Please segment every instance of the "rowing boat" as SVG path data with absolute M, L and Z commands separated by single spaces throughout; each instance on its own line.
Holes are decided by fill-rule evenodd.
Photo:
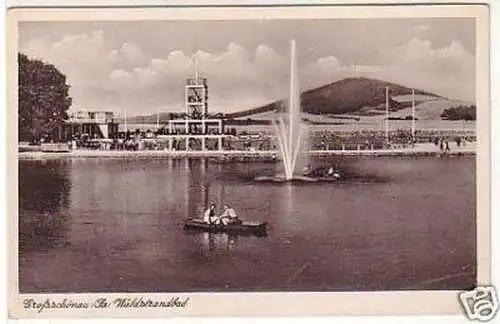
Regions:
M 184 225 L 184 229 L 198 230 L 206 232 L 218 233 L 223 232 L 235 234 L 265 235 L 267 230 L 267 222 L 257 222 L 245 221 L 237 223 L 232 223 L 227 225 L 217 224 L 211 224 L 207 223 L 202 220 L 198 219 L 187 219 Z

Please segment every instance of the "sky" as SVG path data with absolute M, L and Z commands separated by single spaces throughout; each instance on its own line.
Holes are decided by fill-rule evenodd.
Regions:
M 184 80 L 193 75 L 195 64 L 201 74 L 209 79 L 209 112 L 232 112 L 254 107 L 287 97 L 289 81 L 290 51 L 291 38 L 296 40 L 300 84 L 302 91 L 350 77 L 359 76 L 380 79 L 432 92 L 446 97 L 475 102 L 475 37 L 474 18 L 441 18 L 415 19 L 401 18 L 396 19 L 368 19 L 212 21 L 30 22 L 22 22 L 19 26 L 19 50 L 30 57 L 39 59 L 55 65 L 67 78 L 73 100 L 72 110 L 112 111 L 120 115 L 126 110 L 128 115 L 150 114 L 158 112 L 184 111 Z

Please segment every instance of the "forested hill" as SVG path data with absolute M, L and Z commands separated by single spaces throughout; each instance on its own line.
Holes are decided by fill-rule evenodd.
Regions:
M 355 113 L 364 108 L 371 107 L 375 108 L 385 104 L 385 88 L 389 86 L 389 96 L 392 97 L 411 94 L 412 89 L 408 87 L 393 83 L 374 79 L 357 77 L 355 78 L 348 78 L 323 86 L 306 91 L 301 94 L 301 104 L 303 112 L 314 114 L 334 114 Z M 229 118 L 240 118 L 271 111 L 277 111 L 281 110 L 283 106 L 282 101 L 276 101 L 264 106 L 228 114 L 226 116 Z M 390 99 L 391 110 L 398 110 L 404 108 L 405 103 L 401 103 Z M 418 89 L 414 89 L 416 95 L 423 95 L 431 97 L 441 98 L 441 96 Z

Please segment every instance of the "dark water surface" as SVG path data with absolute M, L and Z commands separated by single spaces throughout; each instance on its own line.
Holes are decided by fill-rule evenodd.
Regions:
M 83 159 L 20 161 L 19 284 L 21 293 L 54 292 L 143 292 L 263 290 L 327 291 L 415 289 L 464 289 L 475 285 L 476 267 L 475 160 L 471 157 L 450 158 L 350 158 L 335 162 L 348 177 L 344 182 L 315 184 L 284 184 L 258 183 L 251 180 L 256 175 L 274 174 L 275 164 L 220 164 L 198 159 Z M 269 221 L 268 237 L 229 237 L 224 234 L 185 233 L 182 222 L 187 218 L 201 215 L 203 209 L 209 202 L 230 202 L 243 219 Z

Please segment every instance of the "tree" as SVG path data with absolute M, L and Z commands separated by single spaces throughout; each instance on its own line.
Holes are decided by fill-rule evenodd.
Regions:
M 67 110 L 71 107 L 72 100 L 69 94 L 70 85 L 66 84 L 66 76 L 61 73 L 55 66 L 38 60 L 29 59 L 25 54 L 18 53 L 18 69 L 19 73 L 18 86 L 19 141 L 38 141 L 43 134 L 53 135 L 57 128 L 62 125 L 68 119 Z
M 458 105 L 460 106 L 449 108 L 444 110 L 440 116 L 442 119 L 449 120 L 476 120 L 476 106 L 474 105 L 467 106 L 463 105 Z

